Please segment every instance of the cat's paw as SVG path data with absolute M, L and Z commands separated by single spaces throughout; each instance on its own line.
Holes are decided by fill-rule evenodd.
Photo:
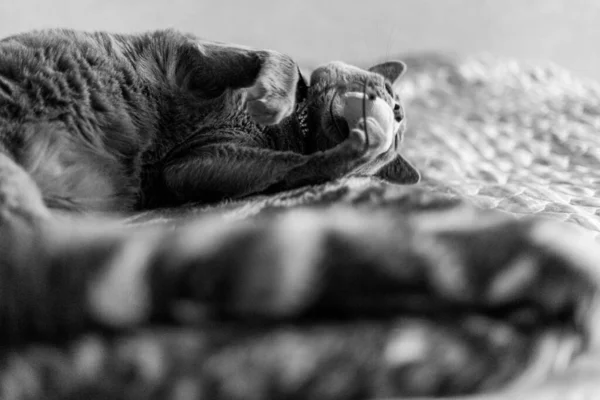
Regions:
M 352 129 L 347 140 L 351 146 L 365 162 L 370 161 L 388 150 L 388 146 L 385 133 L 383 129 L 376 119 L 372 117 L 367 117 L 366 122 L 363 118 L 358 122 L 356 128 Z
M 246 107 L 247 111 L 254 121 L 262 125 L 273 125 L 279 123 L 293 112 L 295 105 L 296 91 L 299 75 L 297 66 L 293 60 L 287 56 L 273 52 L 269 52 L 258 77 L 254 85 L 247 90 L 247 100 Z

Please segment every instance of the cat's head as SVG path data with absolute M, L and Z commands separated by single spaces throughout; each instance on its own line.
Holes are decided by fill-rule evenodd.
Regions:
M 356 97 L 363 97 L 366 101 L 357 105 L 365 104 L 365 109 L 369 103 L 385 110 L 375 110 L 389 114 L 390 120 L 385 129 L 389 139 L 384 152 L 368 165 L 366 169 L 392 181 L 404 183 L 414 183 L 419 181 L 420 176 L 416 169 L 400 155 L 399 149 L 406 126 L 404 109 L 395 86 L 406 70 L 406 65 L 400 61 L 391 61 L 378 64 L 366 70 L 338 61 L 320 66 L 312 72 L 310 79 L 310 87 L 307 94 L 309 132 L 313 135 L 309 138 L 311 148 L 316 151 L 332 148 L 348 138 L 349 132 L 360 118 L 367 115 L 369 110 L 357 109 Z

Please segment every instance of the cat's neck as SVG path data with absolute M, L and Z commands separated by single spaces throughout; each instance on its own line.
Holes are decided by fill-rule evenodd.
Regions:
M 299 70 L 299 77 L 296 94 L 296 105 L 293 113 L 278 125 L 264 127 L 263 132 L 269 139 L 270 146 L 275 150 L 296 152 L 297 153 L 306 154 L 310 152 L 310 146 L 309 141 L 311 137 L 309 122 L 309 110 L 308 85 L 306 80 Z
M 309 136 L 308 115 L 308 108 L 307 99 L 303 99 L 300 103 L 297 104 L 295 113 L 298 123 L 300 132 L 299 132 L 303 139 L 303 140 L 307 140 Z
M 294 112 L 280 123 L 276 125 L 268 126 L 262 128 L 262 133 L 265 137 L 270 148 L 280 151 L 291 151 L 296 153 L 305 154 L 309 153 L 310 147 L 308 142 L 311 138 L 308 121 L 308 108 L 306 99 L 301 99 L 296 105 Z
M 299 67 L 298 69 L 299 78 L 298 83 L 296 101 L 297 101 L 296 108 L 294 113 L 298 122 L 300 133 L 304 141 L 308 140 L 309 133 L 308 116 L 308 97 L 309 87 L 308 82 L 303 75 Z

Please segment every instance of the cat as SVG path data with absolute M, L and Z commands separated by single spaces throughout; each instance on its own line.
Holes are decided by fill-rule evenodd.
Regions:
M 393 85 L 406 69 L 402 62 L 389 62 L 377 65 L 367 71 L 339 62 L 324 65 L 312 73 L 309 87 L 296 62 L 282 53 L 204 40 L 172 30 L 130 35 L 79 32 L 67 30 L 47 30 L 11 36 L 0 41 L 0 175 L 0 190 L 5 204 L 13 204 L 23 212 L 47 214 L 46 208 L 71 211 L 119 212 L 178 205 L 190 202 L 212 202 L 287 189 L 334 179 L 352 173 L 368 173 L 401 183 L 413 183 L 419 181 L 419 173 L 397 152 L 404 128 L 404 110 Z M 363 90 L 384 100 L 393 108 L 398 130 L 394 146 L 382 151 L 371 144 L 363 129 L 349 127 L 340 111 L 341 98 L 350 90 Z M 380 129 L 376 123 L 362 121 L 367 131 Z

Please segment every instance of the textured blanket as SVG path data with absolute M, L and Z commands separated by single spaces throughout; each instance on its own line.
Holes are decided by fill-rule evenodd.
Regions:
M 527 65 L 500 59 L 456 60 L 430 56 L 409 58 L 409 72 L 399 85 L 407 105 L 408 126 L 403 153 L 422 171 L 424 181 L 414 186 L 396 186 L 374 178 L 353 177 L 319 186 L 211 206 L 160 210 L 132 216 L 118 235 L 107 235 L 92 254 L 48 255 L 54 267 L 60 263 L 62 274 L 35 275 L 35 279 L 52 279 L 53 292 L 22 301 L 34 307 L 0 304 L 0 321 L 23 320 L 23 333 L 33 324 L 43 339 L 4 346 L 0 352 L 0 399 L 367 399 L 474 395 L 482 399 L 551 399 L 600 397 L 600 291 L 600 212 L 596 189 L 600 179 L 600 88 L 593 82 L 582 81 L 556 66 Z M 90 286 L 87 273 L 68 270 L 71 257 L 84 257 L 91 271 L 107 271 Z M 103 250 L 119 242 L 119 255 L 105 258 Z M 88 233 L 74 231 L 72 239 L 85 241 Z M 0 282 L 2 292 L 12 290 Z

